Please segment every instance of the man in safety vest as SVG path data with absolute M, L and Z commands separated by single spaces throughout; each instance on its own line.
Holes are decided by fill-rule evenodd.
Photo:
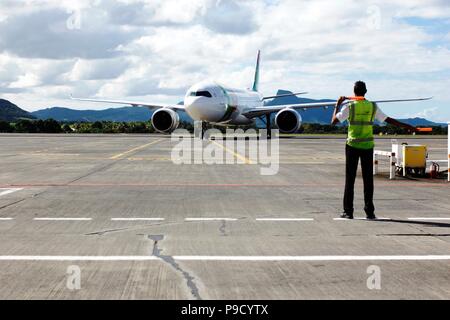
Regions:
M 343 102 L 349 98 L 341 97 L 337 101 L 332 120 L 333 125 L 347 120 L 349 124 L 348 129 L 348 137 L 346 147 L 346 179 L 344 199 L 344 212 L 341 217 L 348 219 L 353 219 L 354 207 L 353 208 L 354 196 L 354 187 L 357 171 L 359 159 L 361 159 L 361 163 L 364 186 L 365 212 L 368 219 L 376 219 L 373 201 L 374 186 L 373 175 L 373 160 L 374 148 L 373 125 L 376 120 L 405 128 L 410 131 L 417 131 L 414 127 L 400 122 L 385 115 L 376 104 L 369 101 L 364 98 L 367 92 L 366 85 L 363 81 L 357 81 L 354 87 L 355 101 L 348 104 L 339 110 Z

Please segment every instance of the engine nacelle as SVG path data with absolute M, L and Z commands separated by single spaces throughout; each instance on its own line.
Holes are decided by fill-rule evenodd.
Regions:
M 279 129 L 281 133 L 293 133 L 297 132 L 300 128 L 302 124 L 302 118 L 300 114 L 294 110 L 289 108 L 287 108 L 278 112 L 275 117 L 275 123 Z
M 154 112 L 151 119 L 151 122 L 155 130 L 162 133 L 170 133 L 177 129 L 179 125 L 180 121 L 179 115 L 175 111 L 171 109 L 165 108 L 161 108 Z

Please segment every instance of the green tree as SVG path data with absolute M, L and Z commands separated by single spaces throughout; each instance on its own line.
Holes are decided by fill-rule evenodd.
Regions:
M 38 129 L 35 122 L 34 121 L 26 120 L 20 120 L 14 124 L 14 131 L 20 133 L 37 133 L 38 131 Z
M 14 129 L 13 128 L 9 122 L 4 121 L 0 121 L 0 132 L 3 133 L 8 133 L 13 132 Z
M 60 133 L 62 132 L 61 125 L 56 120 L 52 119 L 48 119 L 44 120 L 41 120 L 37 121 L 36 125 L 38 129 L 39 132 L 44 133 Z

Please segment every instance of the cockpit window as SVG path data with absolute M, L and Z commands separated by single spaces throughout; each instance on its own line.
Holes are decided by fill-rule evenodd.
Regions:
M 202 96 L 210 98 L 212 98 L 212 96 L 210 92 L 206 91 L 199 91 L 195 92 L 191 92 L 190 95 L 191 96 Z

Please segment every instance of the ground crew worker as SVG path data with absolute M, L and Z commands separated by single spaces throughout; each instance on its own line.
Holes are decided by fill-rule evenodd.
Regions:
M 374 148 L 373 125 L 375 120 L 388 123 L 397 126 L 405 128 L 411 132 L 417 131 L 414 127 L 400 122 L 385 115 L 376 104 L 369 101 L 364 98 L 367 92 L 366 85 L 363 81 L 357 81 L 354 86 L 354 92 L 356 100 L 346 105 L 340 110 L 341 104 L 349 98 L 344 97 L 340 97 L 336 104 L 332 120 L 333 125 L 348 120 L 348 137 L 346 147 L 346 179 L 343 205 L 344 211 L 340 218 L 353 219 L 354 209 L 354 187 L 357 171 L 359 159 L 361 159 L 361 164 L 364 187 L 365 212 L 368 219 L 376 219 L 373 198 L 374 189 L 373 172 L 373 160 Z

